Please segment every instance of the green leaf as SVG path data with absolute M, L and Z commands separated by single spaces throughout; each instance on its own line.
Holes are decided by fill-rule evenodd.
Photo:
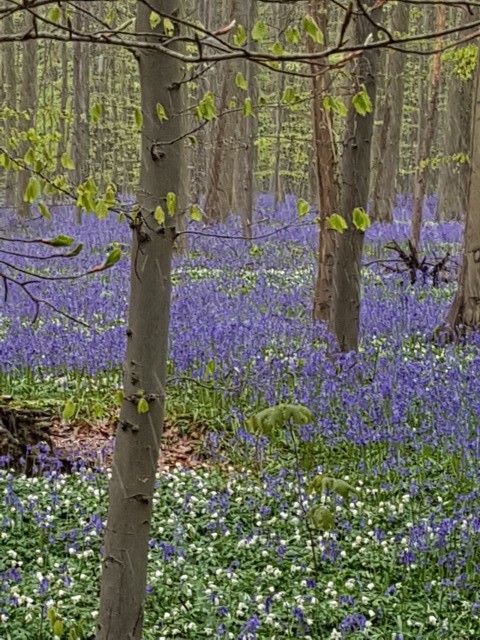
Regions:
M 285 35 L 286 41 L 290 44 L 298 44 L 300 41 L 300 33 L 297 27 L 288 27 L 286 30 Z
M 64 406 L 63 410 L 62 411 L 62 418 L 67 421 L 71 420 L 75 414 L 76 410 L 76 405 L 70 400 L 68 400 Z
M 121 407 L 124 399 L 124 394 L 122 390 L 116 390 L 114 394 L 114 396 L 115 404 L 120 407 Z
M 81 243 L 79 243 L 74 249 L 69 252 L 65 254 L 65 257 L 72 258 L 70 257 L 75 257 L 79 255 L 83 249 L 84 245 Z
M 195 110 L 196 115 L 199 120 L 205 119 L 207 121 L 211 121 L 216 117 L 215 96 L 212 92 L 207 92 L 200 101 L 198 105 Z
M 67 152 L 66 152 L 62 154 L 61 159 L 61 164 L 64 169 L 69 170 L 74 170 L 75 166 L 72 160 Z
M 150 27 L 153 30 L 159 25 L 161 21 L 161 17 L 157 12 L 153 11 L 152 10 L 149 17 L 149 21 Z
M 54 608 L 52 607 L 48 609 L 47 617 L 53 627 L 53 625 L 57 616 L 56 617 L 56 612 Z
M 134 112 L 134 116 L 135 122 L 138 128 L 141 129 L 143 125 L 143 115 L 141 109 L 138 107 L 136 107 Z
M 345 481 L 340 479 L 334 479 L 332 490 L 339 494 L 342 498 L 347 499 L 350 493 L 355 493 L 355 488 L 349 484 Z
M 233 39 L 234 43 L 237 47 L 241 47 L 246 43 L 247 39 L 247 33 L 243 25 L 238 25 L 236 32 L 234 35 Z
M 367 231 L 366 230 L 371 224 L 370 218 L 363 208 L 355 208 L 353 211 L 352 217 L 355 228 L 363 232 Z
M 253 110 L 252 103 L 250 98 L 246 98 L 244 102 L 243 109 L 243 115 L 246 117 L 252 116 L 253 118 Z
M 101 117 L 103 112 L 103 108 L 102 104 L 98 103 L 94 103 L 90 108 L 90 117 L 93 124 L 97 124 Z
M 49 10 L 48 15 L 48 19 L 52 22 L 57 23 L 60 21 L 61 17 L 61 10 L 59 6 L 55 5 Z
M 39 210 L 41 214 L 46 220 L 50 221 L 51 219 L 51 215 L 47 207 L 44 202 L 39 202 L 38 205 Z
M 327 228 L 332 229 L 342 234 L 344 230 L 348 228 L 345 219 L 341 215 L 337 214 L 333 214 L 327 218 Z
M 284 49 L 282 43 L 278 41 L 277 41 L 272 45 L 271 50 L 274 55 L 280 56 L 284 53 Z
M 296 100 L 296 92 L 294 87 L 292 86 L 287 86 L 284 90 L 281 101 L 286 104 L 291 104 L 295 102 Z
M 272 435 L 274 430 L 284 428 L 286 424 L 290 422 L 296 425 L 307 424 L 313 421 L 313 415 L 309 409 L 302 405 L 284 404 L 279 404 L 263 410 L 250 417 L 247 421 L 247 426 L 251 431 L 261 433 L 268 436 Z
M 258 20 L 254 25 L 252 31 L 252 39 L 255 41 L 260 42 L 264 40 L 267 34 L 268 28 L 266 22 L 262 20 Z
M 39 181 L 36 177 L 32 176 L 29 180 L 22 199 L 26 202 L 32 203 L 41 196 L 41 185 Z
M 53 631 L 54 635 L 58 638 L 61 638 L 63 634 L 63 622 L 60 620 L 56 620 L 53 626 Z
M 315 42 L 319 44 L 324 44 L 324 36 L 321 30 L 312 16 L 306 15 L 303 20 L 303 28 L 306 34 Z
M 167 213 L 171 216 L 175 215 L 177 206 L 177 199 L 176 194 L 172 192 L 168 192 L 166 198 Z
M 175 29 L 173 22 L 167 17 L 164 17 L 163 20 L 164 32 L 167 36 L 171 37 L 174 35 Z
M 216 367 L 215 362 L 211 361 L 209 361 L 206 366 L 206 372 L 207 374 L 212 375 L 215 373 Z
M 167 117 L 166 111 L 163 105 L 157 102 L 156 106 L 156 110 L 157 116 L 161 123 L 162 122 L 168 119 L 168 115 Z
M 138 414 L 144 414 L 149 412 L 149 405 L 147 400 L 143 397 L 139 399 L 137 406 L 137 410 Z
M 104 219 L 107 217 L 109 208 L 108 207 L 107 203 L 103 200 L 99 200 L 99 201 L 95 203 L 95 213 L 98 219 Z
M 42 240 L 42 243 L 50 246 L 57 247 L 62 247 L 69 246 L 74 243 L 74 238 L 63 234 L 60 234 L 55 237 L 51 239 Z
M 366 90 L 365 85 L 362 85 L 361 91 L 354 95 L 352 99 L 352 103 L 355 109 L 359 115 L 364 116 L 373 111 L 373 106 L 370 98 Z
M 330 511 L 324 507 L 316 506 L 310 510 L 307 514 L 307 516 L 316 528 L 323 531 L 328 531 L 333 529 L 335 525 L 334 517 Z
M 302 217 L 306 215 L 310 212 L 310 206 L 307 201 L 303 199 L 299 199 L 297 202 L 297 212 L 299 217 Z
M 155 209 L 154 214 L 154 218 L 159 225 L 163 225 L 165 222 L 166 217 L 163 209 L 159 204 Z
M 122 256 L 121 248 L 115 247 L 109 254 L 104 264 L 104 268 L 110 268 L 120 260 Z
M 346 105 L 341 97 L 335 97 L 330 95 L 326 95 L 323 99 L 323 105 L 325 110 L 328 111 L 332 110 L 341 117 L 345 117 L 348 111 Z
M 235 82 L 237 86 L 238 87 L 243 90 L 246 90 L 248 87 L 248 83 L 246 79 L 243 74 L 244 73 L 238 72 L 236 75 Z
M 191 220 L 198 222 L 202 221 L 202 213 L 200 208 L 198 204 L 194 204 L 190 209 L 190 216 Z

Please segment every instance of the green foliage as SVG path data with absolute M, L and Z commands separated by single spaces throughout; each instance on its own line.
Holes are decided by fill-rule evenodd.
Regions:
M 211 92 L 206 92 L 195 109 L 195 114 L 200 121 L 203 120 L 210 121 L 214 119 L 217 115 L 215 103 L 215 95 Z
M 263 20 L 258 20 L 253 27 L 251 35 L 253 40 L 257 42 L 261 42 L 265 40 L 268 32 L 268 28 L 266 22 Z
M 157 116 L 161 123 L 162 122 L 168 120 L 168 117 L 165 109 L 163 105 L 157 102 L 156 106 L 156 110 Z
M 343 233 L 344 230 L 348 228 L 345 219 L 341 215 L 337 214 L 333 214 L 327 218 L 327 228 L 337 231 L 339 233 Z
M 247 90 L 248 86 L 248 82 L 247 81 L 243 74 L 244 73 L 238 72 L 235 79 L 236 86 L 243 90 Z
M 234 43 L 237 47 L 243 47 L 247 40 L 247 33 L 243 25 L 238 25 L 233 39 Z
M 326 95 L 323 99 L 323 106 L 326 111 L 332 111 L 341 117 L 345 117 L 347 114 L 347 108 L 342 98 L 340 97 L 335 97 L 331 95 Z
M 140 397 L 138 401 L 137 406 L 137 410 L 138 414 L 144 414 L 149 412 L 149 405 L 147 400 L 144 397 Z
M 305 32 L 315 43 L 324 45 L 324 36 L 321 30 L 312 16 L 306 15 L 303 20 L 303 28 Z
M 28 181 L 27 186 L 23 195 L 23 199 L 25 202 L 32 203 L 39 198 L 42 192 L 42 188 L 39 180 L 33 175 Z
M 75 403 L 71 400 L 68 400 L 65 405 L 62 411 L 62 418 L 66 421 L 67 421 L 71 420 L 74 416 L 76 412 L 76 407 Z
M 195 204 L 191 206 L 190 211 L 190 219 L 194 221 L 199 222 L 202 220 L 202 213 L 200 208 L 198 204 Z
M 51 239 L 42 239 L 41 243 L 54 247 L 62 247 L 69 246 L 74 243 L 74 238 L 63 234 L 60 234 L 55 237 Z
M 443 52 L 442 57 L 442 63 L 445 63 L 449 69 L 451 74 L 462 80 L 467 81 L 472 80 L 478 59 L 478 46 L 474 44 L 470 43 L 461 47 L 457 47 Z
M 72 171 L 76 168 L 70 156 L 67 152 L 64 152 L 61 157 L 61 163 L 62 167 L 70 171 Z
M 153 31 L 161 22 L 161 17 L 157 12 L 153 11 L 152 10 L 149 17 L 149 21 L 150 27 Z
M 299 217 L 302 217 L 306 215 L 310 212 L 310 206 L 306 200 L 300 198 L 300 199 L 297 200 L 297 213 Z
M 177 203 L 177 199 L 176 194 L 172 192 L 168 192 L 166 197 L 166 201 L 167 211 L 168 215 L 171 216 L 175 215 L 176 211 Z
M 352 101 L 353 106 L 358 114 L 362 116 L 365 116 L 373 111 L 373 106 L 369 95 L 366 89 L 365 85 L 362 85 L 361 90 L 353 96 Z
M 165 213 L 161 205 L 159 205 L 155 208 L 154 213 L 154 218 L 159 225 L 163 225 L 165 223 L 165 219 L 166 219 Z
M 352 215 L 353 224 L 357 230 L 364 232 L 371 224 L 370 218 L 363 208 L 354 208 Z
M 313 414 L 305 407 L 301 405 L 285 404 L 279 404 L 259 412 L 250 417 L 247 421 L 248 428 L 253 432 L 269 436 L 273 435 L 275 431 L 283 428 L 289 423 L 296 425 L 306 424 L 313 421 Z
M 252 102 L 250 98 L 246 98 L 244 101 L 243 111 L 243 115 L 246 117 L 253 116 L 254 115 L 253 110 Z

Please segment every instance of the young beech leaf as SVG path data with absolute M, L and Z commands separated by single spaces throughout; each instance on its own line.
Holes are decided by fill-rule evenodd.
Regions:
M 247 34 L 245 29 L 242 25 L 238 25 L 236 32 L 233 39 L 234 43 L 237 47 L 241 47 L 246 43 L 247 39 Z
M 299 199 L 297 202 L 297 212 L 299 217 L 302 217 L 306 215 L 310 212 L 310 207 L 307 201 L 303 199 Z
M 355 208 L 352 215 L 353 221 L 354 226 L 360 231 L 365 232 L 366 230 L 371 224 L 370 218 L 363 208 Z
M 27 186 L 23 195 L 23 199 L 25 202 L 32 203 L 41 196 L 41 185 L 39 181 L 36 177 L 31 177 L 28 182 Z
M 237 86 L 238 87 L 243 90 L 246 90 L 248 87 L 248 83 L 246 79 L 242 73 L 238 72 L 236 75 L 235 82 Z
M 327 228 L 332 229 L 342 234 L 344 230 L 347 229 L 347 224 L 343 217 L 338 214 L 333 214 L 327 218 Z
M 161 123 L 162 122 L 168 120 L 168 115 L 167 117 L 166 111 L 163 105 L 157 102 L 156 106 L 156 110 L 157 116 Z
M 76 409 L 76 405 L 70 400 L 68 400 L 65 405 L 62 411 L 62 418 L 67 421 L 71 419 L 75 415 Z
M 53 630 L 52 628 L 55 637 L 57 638 L 61 638 L 63 634 L 64 628 L 64 624 L 62 620 L 58 619 L 57 619 L 53 625 Z
M 121 406 L 123 402 L 124 398 L 124 394 L 122 390 L 116 390 L 114 394 L 114 396 L 115 402 L 117 406 Z
M 60 234 L 54 238 L 50 239 L 43 239 L 40 241 L 44 244 L 55 247 L 62 247 L 69 246 L 74 243 L 74 238 L 63 234 Z
M 216 367 L 215 362 L 211 361 L 209 361 L 205 367 L 206 371 L 209 375 L 213 375 L 215 373 Z
M 39 210 L 41 214 L 45 219 L 50 221 L 51 219 L 51 215 L 47 207 L 44 202 L 39 202 L 38 205 Z
M 175 28 L 173 23 L 168 17 L 164 17 L 163 19 L 164 33 L 168 36 L 170 37 L 174 35 Z
M 138 128 L 141 129 L 143 124 L 143 115 L 141 109 L 138 107 L 136 107 L 134 112 L 134 116 L 135 122 Z
M 361 91 L 354 95 L 352 99 L 352 103 L 355 109 L 359 115 L 364 116 L 373 111 L 373 105 L 364 85 L 362 85 Z
M 144 414 L 149 412 L 149 405 L 147 400 L 143 397 L 141 397 L 138 402 L 137 406 L 137 410 L 138 414 Z
M 191 220 L 198 222 L 202 221 L 202 213 L 200 208 L 198 204 L 194 204 L 190 209 L 190 216 Z
M 243 115 L 246 117 L 252 116 L 253 118 L 253 112 L 252 103 L 250 98 L 246 98 L 244 102 L 243 111 Z
M 71 170 L 71 171 L 75 169 L 75 166 L 72 160 L 67 152 L 66 152 L 62 154 L 61 159 L 61 166 L 67 170 Z
M 259 20 L 254 24 L 252 31 L 252 39 L 258 42 L 260 42 L 264 40 L 267 34 L 267 25 L 265 21 Z
M 152 10 L 149 17 L 149 21 L 150 27 L 153 30 L 159 25 L 161 21 L 161 17 L 160 16 L 157 12 L 153 11 Z
M 105 269 L 106 268 L 110 268 L 120 260 L 122 256 L 121 249 L 117 247 L 116 246 L 109 254 L 104 264 Z
M 165 213 L 163 209 L 159 204 L 155 209 L 154 214 L 154 218 L 159 225 L 163 225 L 165 222 Z
M 48 19 L 52 22 L 57 23 L 60 21 L 61 17 L 61 10 L 60 6 L 56 5 L 52 7 L 48 13 Z
M 307 15 L 303 20 L 303 28 L 306 34 L 315 42 L 319 44 L 324 44 L 324 36 L 321 30 L 315 21 L 312 17 Z
M 81 243 L 79 243 L 76 247 L 69 252 L 65 254 L 64 255 L 64 256 L 69 258 L 78 256 L 83 249 L 83 246 L 85 246 Z
M 168 192 L 166 198 L 167 209 L 167 213 L 171 216 L 175 215 L 176 211 L 177 203 L 177 199 L 176 194 L 172 192 Z

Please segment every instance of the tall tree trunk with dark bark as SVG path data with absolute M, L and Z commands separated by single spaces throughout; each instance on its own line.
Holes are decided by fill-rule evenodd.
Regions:
M 385 88 L 385 99 L 381 129 L 379 133 L 377 163 L 375 174 L 372 178 L 371 193 L 371 219 L 383 222 L 391 222 L 393 218 L 393 209 L 395 204 L 397 179 L 399 169 L 401 132 L 404 91 L 404 72 L 406 56 L 398 51 L 388 50 L 387 55 L 386 81 Z M 404 2 L 398 2 L 393 9 L 391 31 L 395 33 L 405 34 L 408 30 L 409 16 L 409 5 Z
M 117 431 L 111 477 L 99 615 L 96 640 L 139 640 L 142 634 L 150 528 L 155 480 L 163 425 L 170 307 L 172 251 L 176 233 L 176 215 L 170 215 L 175 205 L 173 194 L 181 194 L 184 166 L 183 143 L 161 144 L 180 138 L 183 128 L 180 115 L 182 111 L 181 82 L 184 76 L 180 62 L 175 58 L 154 50 L 141 49 L 138 53 L 143 121 L 141 141 L 141 172 L 137 198 L 139 207 L 133 231 L 130 304 L 127 333 L 127 351 L 124 369 L 124 399 Z M 152 9 L 160 15 L 179 16 L 182 4 L 181 0 L 150 0 L 148 6 L 140 0 L 137 4 L 137 18 L 136 31 L 143 35 L 152 31 L 149 20 Z M 169 120 L 159 121 L 156 104 L 163 104 Z M 163 30 L 163 20 L 154 30 L 156 43 Z M 184 203 L 176 202 L 176 210 L 180 210 Z M 162 210 L 166 219 L 162 225 Z
M 1 63 L 2 67 L 0 75 L 0 82 L 2 85 L 0 92 L 2 92 L 1 103 L 16 112 L 17 107 L 17 87 L 15 57 L 15 44 L 11 43 L 3 43 L 1 53 Z M 6 172 L 5 178 L 4 201 L 7 206 L 14 205 L 16 198 L 17 172 L 10 170 Z M 0 26 L 5 34 L 13 33 L 13 17 L 9 15 L 0 20 Z M 7 141 L 10 137 L 11 123 L 8 117 L 5 122 L 5 138 Z
M 336 242 L 331 319 L 331 328 L 342 351 L 358 350 L 359 322 L 360 324 L 361 267 L 364 233 L 356 228 L 353 223 L 353 212 L 356 207 L 366 209 L 369 190 L 370 158 L 374 116 L 373 110 L 362 117 L 351 104 L 348 111 L 341 167 L 341 190 L 340 211 L 347 224 L 347 229 L 342 233 L 337 233 Z M 353 75 L 356 91 L 364 85 L 374 108 L 376 93 L 375 77 L 377 52 L 371 49 L 356 60 Z M 366 15 L 357 14 L 354 19 L 355 42 L 363 44 L 374 28 Z M 369 0 L 363 3 L 373 19 L 378 22 L 380 9 L 372 9 L 376 0 Z
M 477 63 L 475 83 L 474 99 L 472 109 L 470 170 L 469 175 L 467 212 L 462 262 L 456 294 L 447 317 L 447 321 L 455 333 L 480 329 L 480 217 L 478 213 L 478 204 L 480 200 L 480 67 Z
M 330 86 L 330 75 L 325 67 L 318 65 L 312 65 L 312 72 L 316 74 L 312 79 L 313 91 L 312 114 L 313 124 L 317 189 L 314 190 L 318 195 L 317 205 L 319 216 L 318 257 L 314 299 L 313 316 L 315 320 L 329 321 L 332 296 L 333 271 L 335 252 L 335 232 L 327 226 L 327 218 L 337 212 L 339 189 L 337 170 L 337 158 L 336 145 L 333 132 L 332 112 L 326 109 L 323 102 Z M 326 5 L 320 0 L 310 0 L 310 11 L 324 35 L 325 45 L 319 45 L 310 40 L 310 51 L 321 50 L 327 46 L 328 17 Z

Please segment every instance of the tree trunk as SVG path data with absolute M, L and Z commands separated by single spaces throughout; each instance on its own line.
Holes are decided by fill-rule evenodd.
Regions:
M 393 209 L 395 204 L 397 179 L 399 169 L 401 132 L 404 95 L 404 72 L 406 56 L 399 52 L 391 50 L 387 53 L 388 57 L 386 74 L 385 101 L 383 115 L 383 121 L 379 135 L 377 163 L 375 174 L 372 178 L 371 199 L 371 219 L 383 222 L 391 222 L 393 218 Z M 391 32 L 404 34 L 408 32 L 409 14 L 409 5 L 404 2 L 399 2 L 393 8 Z
M 175 217 L 168 214 L 167 193 L 183 193 L 182 183 L 184 166 L 183 143 L 161 144 L 180 137 L 183 130 L 181 121 L 182 103 L 180 82 L 184 78 L 181 63 L 176 59 L 157 51 L 143 49 L 138 52 L 143 120 L 141 143 L 141 165 L 138 195 L 139 212 L 134 227 L 132 250 L 131 289 L 127 335 L 127 351 L 124 369 L 124 399 L 117 431 L 112 468 L 99 615 L 96 640 L 139 640 L 142 634 L 152 502 L 163 423 L 170 307 L 172 251 L 175 238 Z M 148 20 L 153 9 L 160 15 L 179 16 L 182 3 L 178 0 L 151 0 L 147 5 L 138 0 L 136 32 L 144 34 L 152 31 Z M 156 110 L 156 104 L 163 104 L 169 119 L 160 123 Z M 165 213 L 165 225 L 158 224 L 153 214 L 160 205 Z M 156 42 L 163 28 L 161 23 L 155 28 Z M 183 203 L 177 202 L 177 210 L 181 210 Z
M 335 258 L 335 232 L 327 227 L 327 220 L 329 216 L 337 212 L 339 189 L 337 171 L 337 154 L 333 131 L 332 113 L 324 109 L 323 100 L 330 86 L 330 75 L 327 70 L 319 65 L 312 65 L 312 72 L 317 73 L 312 81 L 313 87 L 313 101 L 312 108 L 317 188 L 314 190 L 318 195 L 317 205 L 319 217 L 318 255 L 317 272 L 314 295 L 313 319 L 323 321 L 328 321 L 330 314 L 332 295 L 334 256 Z M 327 7 L 321 0 L 310 0 L 310 11 L 324 35 L 325 45 L 317 45 L 309 39 L 311 51 L 324 49 L 327 45 L 328 16 Z
M 478 214 L 478 204 L 480 200 L 480 68 L 477 63 L 476 72 L 474 99 L 472 110 L 471 143 L 470 170 L 468 189 L 468 199 L 462 265 L 459 275 L 457 292 L 447 317 L 447 321 L 456 334 L 467 330 L 477 330 L 480 326 L 480 218 Z
M 20 109 L 29 113 L 29 120 L 20 120 L 19 128 L 24 131 L 35 127 L 35 121 L 37 102 L 37 56 L 38 42 L 34 39 L 26 41 L 23 45 L 22 78 L 22 83 L 20 101 Z M 22 217 L 26 218 L 30 216 L 30 204 L 25 202 L 23 198 L 30 176 L 29 171 L 23 170 L 18 173 L 18 185 L 16 197 L 16 209 L 18 214 Z M 25 29 L 34 29 L 34 18 L 31 13 L 25 12 Z M 23 142 L 19 145 L 18 154 L 21 158 L 24 156 L 29 146 L 28 142 Z
M 77 42 L 73 42 L 73 114 L 74 118 L 72 129 L 72 159 L 75 167 L 74 172 L 75 185 L 78 185 L 88 178 L 89 170 L 89 74 L 90 45 Z M 86 16 L 80 11 L 76 11 L 74 17 L 74 29 L 81 32 L 85 30 Z M 82 217 L 81 210 L 77 208 L 75 215 L 77 223 L 81 222 Z
M 2 59 L 2 72 L 0 75 L 0 81 L 3 85 L 1 102 L 4 106 L 16 111 L 17 107 L 17 87 L 15 57 L 15 44 L 11 43 L 10 44 L 4 43 L 1 51 Z M 4 201 L 7 206 L 11 206 L 15 203 L 16 197 L 17 173 L 12 170 L 6 171 L 5 180 Z M 9 15 L 0 20 L 0 24 L 5 34 L 13 33 L 13 17 Z M 5 121 L 5 138 L 7 141 L 10 137 L 11 122 L 8 117 Z
M 412 238 L 411 240 L 413 249 L 418 252 L 419 248 L 423 213 L 423 203 L 426 192 L 426 175 L 427 167 L 426 163 L 430 157 L 435 131 L 435 126 L 438 108 L 440 84 L 441 52 L 433 54 L 433 63 L 431 89 L 431 94 L 426 113 L 426 122 L 420 134 L 416 169 L 415 173 L 412 218 Z M 435 26 L 436 32 L 442 31 L 445 26 L 445 6 L 440 4 L 436 8 L 436 22 Z
M 440 166 L 439 179 L 439 198 L 437 208 L 437 220 L 458 220 L 463 218 L 467 209 L 468 195 L 469 167 L 466 158 L 470 143 L 472 94 L 473 88 L 473 77 L 461 77 L 452 64 L 447 77 L 447 101 L 444 132 L 443 149 L 446 159 Z
M 370 156 L 374 116 L 373 111 L 364 116 L 360 116 L 352 105 L 350 105 L 347 118 L 342 164 L 342 185 L 340 209 L 348 228 L 341 234 L 337 233 L 334 272 L 334 277 L 331 316 L 331 328 L 335 335 L 342 351 L 357 350 L 360 318 L 360 307 L 361 263 L 364 233 L 353 226 L 353 212 L 355 208 L 366 208 L 369 190 Z M 359 89 L 363 83 L 374 108 L 375 104 L 376 90 L 375 80 L 377 51 L 368 51 L 356 60 L 353 76 L 355 85 Z M 363 43 L 372 31 L 372 26 L 367 16 L 358 13 L 354 19 L 355 39 L 356 43 Z M 363 4 L 377 23 L 380 9 L 369 9 L 375 4 L 375 0 L 369 0 Z

